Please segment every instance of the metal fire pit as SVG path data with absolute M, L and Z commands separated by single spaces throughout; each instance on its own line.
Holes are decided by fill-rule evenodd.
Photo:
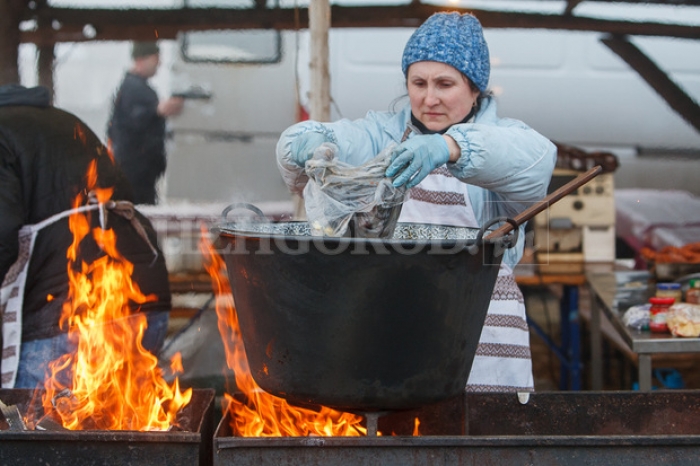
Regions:
M 36 430 L 16 432 L 8 431 L 8 424 L 0 413 L 0 465 L 63 465 L 78 466 L 89 465 L 190 466 L 194 465 L 207 466 L 211 464 L 212 458 L 211 444 L 214 427 L 213 404 L 215 392 L 210 389 L 193 390 L 191 402 L 177 414 L 182 430 L 166 432 L 110 431 L 40 431 Z M 0 390 L 0 398 L 8 405 L 16 404 L 24 415 L 30 404 L 40 402 L 41 396 L 33 397 L 34 390 L 15 389 L 11 390 Z
M 228 414 L 221 420 L 213 440 L 214 466 L 235 465 L 389 465 L 522 465 L 527 464 L 570 465 L 696 465 L 700 456 L 700 391 L 672 391 L 649 393 L 623 392 L 532 393 L 527 404 L 521 404 L 515 394 L 469 394 L 416 410 L 391 413 L 379 419 L 379 430 L 385 434 L 381 437 L 341 438 L 306 437 L 270 438 L 243 438 L 234 436 L 230 429 Z M 415 417 L 420 419 L 421 437 L 411 437 Z

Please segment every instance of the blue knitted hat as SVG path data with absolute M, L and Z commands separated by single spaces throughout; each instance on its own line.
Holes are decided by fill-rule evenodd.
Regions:
M 402 69 L 405 76 L 409 66 L 415 62 L 424 61 L 433 61 L 440 62 L 450 65 L 460 71 L 474 83 L 483 93 L 486 89 L 489 81 L 490 67 L 488 46 L 483 35 L 483 30 L 477 18 L 470 14 L 462 14 L 455 12 L 450 13 L 436 13 L 431 16 L 412 34 L 405 47 L 402 60 Z

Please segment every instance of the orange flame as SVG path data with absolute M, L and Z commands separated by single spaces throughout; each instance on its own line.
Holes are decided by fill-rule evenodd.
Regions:
M 69 286 L 68 298 L 64 304 L 60 322 L 62 328 L 67 328 L 69 338 L 77 344 L 77 351 L 62 356 L 49 364 L 51 375 L 45 382 L 43 405 L 46 413 L 56 412 L 64 427 L 73 430 L 166 430 L 175 425 L 177 412 L 190 402 L 192 389 L 181 392 L 177 378 L 170 386 L 164 379 L 156 357 L 144 348 L 141 343 L 147 324 L 145 314 L 131 312 L 130 302 L 141 304 L 156 299 L 153 295 L 145 296 L 131 279 L 133 265 L 120 254 L 116 247 L 116 236 L 113 230 L 92 229 L 92 236 L 106 254 L 89 264 L 83 262 L 76 264 L 81 241 L 91 232 L 90 219 L 86 214 L 78 213 L 69 216 L 69 226 L 74 239 L 67 251 Z M 88 189 L 94 189 L 97 182 L 96 163 L 91 163 L 88 172 Z M 112 189 L 96 190 L 97 198 L 102 201 L 108 200 Z M 74 205 L 79 206 L 86 199 L 79 194 Z
M 417 417 L 415 418 L 414 419 L 414 425 L 413 436 L 419 436 L 421 435 L 419 430 L 420 422 L 419 418 Z
M 363 417 L 336 411 L 327 407 L 321 407 L 319 411 L 289 405 L 286 400 L 272 395 L 263 391 L 252 378 L 247 360 L 224 262 L 216 252 L 208 239 L 206 230 L 202 227 L 202 238 L 200 248 L 205 260 L 205 266 L 212 279 L 214 289 L 217 295 L 216 307 L 219 328 L 225 347 L 228 367 L 234 371 L 236 384 L 244 396 L 245 400 L 226 394 L 227 408 L 231 416 L 231 428 L 237 435 L 245 437 L 318 436 L 366 436 L 366 430 L 361 424 Z

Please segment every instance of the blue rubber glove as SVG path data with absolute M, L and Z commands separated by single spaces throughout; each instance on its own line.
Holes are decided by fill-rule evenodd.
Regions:
M 312 131 L 308 131 L 294 139 L 290 146 L 291 158 L 294 163 L 301 167 L 305 167 L 306 161 L 312 158 L 315 150 L 322 144 L 329 141 L 324 134 Z
M 431 172 L 449 161 L 449 149 L 443 136 L 438 134 L 418 135 L 402 143 L 394 149 L 391 162 L 385 173 L 387 177 L 392 178 L 396 177 L 392 183 L 396 188 L 406 184 L 406 188 L 410 189 L 418 184 Z

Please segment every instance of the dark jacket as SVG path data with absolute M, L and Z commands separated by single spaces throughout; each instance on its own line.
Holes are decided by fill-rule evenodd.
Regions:
M 131 73 L 127 73 L 116 95 L 111 119 L 108 128 L 108 136 L 111 142 L 114 156 L 133 188 L 136 203 L 154 204 L 156 200 L 156 181 L 166 170 L 165 136 L 165 119 L 156 113 L 159 101 L 156 93 L 148 84 L 146 79 Z
M 86 190 L 86 172 L 91 161 L 97 160 L 98 186 L 114 188 L 113 200 L 132 200 L 131 190 L 122 173 L 113 163 L 106 148 L 86 125 L 73 115 L 48 105 L 48 92 L 45 101 L 33 99 L 36 89 L 27 89 L 16 86 L 0 86 L 0 280 L 18 256 L 18 231 L 24 224 L 34 224 L 55 214 L 70 209 L 76 196 Z M 43 339 L 59 334 L 58 321 L 68 288 L 66 251 L 73 239 L 66 218 L 45 228 L 38 234 L 28 271 L 23 310 L 23 340 Z M 170 295 L 167 271 L 162 253 L 152 266 L 153 255 L 149 247 L 127 220 L 112 213 L 108 217 L 108 228 L 113 228 L 117 236 L 117 248 L 134 266 L 133 278 L 144 294 L 156 294 L 159 300 L 142 305 L 141 310 L 170 310 Z M 89 262 L 102 253 L 89 238 L 82 242 L 83 259 Z M 157 236 L 148 219 L 137 213 L 155 247 Z M 98 226 L 97 215 L 92 214 L 93 226 Z M 55 299 L 48 301 L 47 295 L 52 295 Z

